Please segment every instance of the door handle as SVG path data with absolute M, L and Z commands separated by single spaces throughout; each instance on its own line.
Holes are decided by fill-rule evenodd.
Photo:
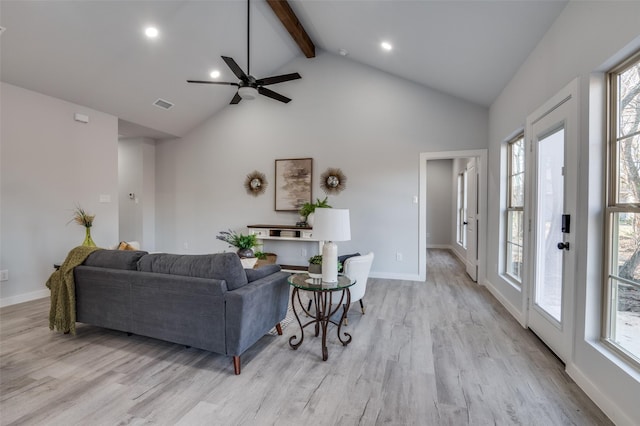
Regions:
M 563 243 L 565 242 L 560 242 L 557 244 L 557 248 L 561 250 L 569 250 L 570 248 L 570 244 L 569 242 Z
M 464 221 L 463 224 L 464 225 L 468 225 L 468 222 Z

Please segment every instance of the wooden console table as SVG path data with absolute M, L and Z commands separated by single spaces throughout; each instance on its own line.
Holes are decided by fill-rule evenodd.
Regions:
M 310 227 L 303 227 L 292 225 L 275 225 L 258 224 L 247 226 L 250 234 L 256 235 L 259 243 L 264 240 L 302 242 L 318 242 L 318 252 L 321 253 L 324 242 L 313 237 L 313 229 Z M 306 270 L 308 266 L 285 265 L 281 265 L 284 270 L 299 271 Z

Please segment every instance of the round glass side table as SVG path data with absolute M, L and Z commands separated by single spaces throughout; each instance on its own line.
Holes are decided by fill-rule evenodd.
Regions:
M 304 329 L 308 326 L 313 325 L 315 330 L 315 336 L 322 336 L 322 358 L 325 362 L 328 358 L 327 341 L 327 328 L 330 323 L 337 326 L 337 335 L 340 342 L 345 346 L 349 344 L 352 339 L 351 335 L 340 331 L 350 305 L 350 293 L 349 288 L 356 282 L 345 275 L 338 275 L 338 282 L 332 283 L 324 282 L 320 279 L 311 278 L 307 273 L 299 273 L 290 275 L 288 282 L 293 288 L 291 299 L 292 307 L 295 316 L 300 327 L 300 339 L 294 334 L 289 340 L 290 346 L 295 350 L 301 345 L 304 339 Z M 300 290 L 313 293 L 312 301 L 316 312 L 311 312 L 310 307 L 305 307 L 300 298 Z M 342 305 L 343 311 L 338 322 L 331 318 L 339 311 Z M 300 316 L 302 312 L 312 319 L 303 324 Z M 338 302 L 333 306 L 334 293 Z M 298 312 L 297 304 L 301 312 Z

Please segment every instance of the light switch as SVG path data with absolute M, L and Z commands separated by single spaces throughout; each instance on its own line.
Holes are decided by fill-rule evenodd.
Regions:
M 111 202 L 111 198 L 109 194 L 101 194 L 99 198 L 99 202 L 102 203 L 109 203 Z

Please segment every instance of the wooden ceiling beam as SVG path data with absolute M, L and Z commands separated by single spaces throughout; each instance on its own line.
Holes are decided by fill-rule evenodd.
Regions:
M 298 45 L 307 58 L 311 58 L 315 57 L 315 46 L 302 25 L 291 8 L 287 0 L 266 0 L 276 15 L 290 34 L 293 39 Z

